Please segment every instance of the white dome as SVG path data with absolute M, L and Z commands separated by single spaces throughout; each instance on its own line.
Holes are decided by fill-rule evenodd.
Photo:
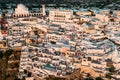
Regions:
M 22 4 L 18 4 L 17 8 L 20 9 L 25 9 L 26 7 Z
M 26 6 L 22 4 L 18 4 L 16 9 L 15 10 L 15 14 L 28 14 L 29 12 L 27 7 Z

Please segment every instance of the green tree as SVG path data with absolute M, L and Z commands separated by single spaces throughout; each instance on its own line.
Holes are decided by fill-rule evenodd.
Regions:
M 24 70 L 24 73 L 27 74 L 27 70 Z
M 88 77 L 84 80 L 94 80 L 91 76 L 91 74 L 89 72 L 86 77 Z
M 111 79 L 111 74 L 109 73 L 108 72 L 105 76 L 106 78 Z
M 116 67 L 112 66 L 109 68 L 109 72 L 113 73 L 114 71 L 115 73 L 115 68 Z
M 3 51 L 0 51 L 0 59 L 4 58 L 3 57 Z
M 95 80 L 91 77 L 89 77 L 84 80 Z
M 22 80 L 25 80 L 25 76 L 24 77 L 23 75 Z
M 11 49 L 7 50 L 6 51 L 4 54 L 6 57 L 7 58 L 12 54 L 13 50 Z
M 89 73 L 88 72 L 87 77 L 90 77 L 92 75 Z
M 96 79 L 94 80 L 104 80 L 100 77 L 96 77 Z
M 15 80 L 20 80 L 16 75 L 14 79 Z

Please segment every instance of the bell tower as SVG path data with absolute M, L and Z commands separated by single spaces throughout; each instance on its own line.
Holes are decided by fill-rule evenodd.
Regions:
M 45 5 L 43 3 L 42 8 L 42 15 L 45 16 L 46 14 L 45 9 Z

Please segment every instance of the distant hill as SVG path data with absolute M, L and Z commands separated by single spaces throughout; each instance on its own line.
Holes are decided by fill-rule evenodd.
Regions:
M 36 6 L 42 4 L 59 4 L 57 5 L 62 4 L 68 4 L 70 7 L 70 5 L 77 6 L 81 6 L 86 8 L 89 7 L 95 7 L 102 8 L 117 9 L 118 11 L 119 7 L 120 6 L 115 6 L 117 5 L 109 6 L 114 3 L 115 4 L 120 4 L 120 0 L 0 0 L 0 8 L 4 8 L 2 9 L 6 8 L 6 5 L 5 4 L 13 3 L 17 4 L 22 3 L 26 5 L 28 6 L 26 7 L 30 6 L 31 7 Z M 32 3 L 33 6 L 31 6 Z
M 28 2 L 26 3 L 34 2 L 45 3 L 49 3 L 47 2 L 52 3 L 57 3 L 70 2 L 96 2 L 103 1 L 108 2 L 119 1 L 117 0 L 0 0 L 0 2 Z

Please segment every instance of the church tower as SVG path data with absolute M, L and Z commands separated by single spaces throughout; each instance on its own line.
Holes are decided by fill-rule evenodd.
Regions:
M 42 5 L 42 15 L 45 16 L 46 14 L 45 9 L 45 5 Z

